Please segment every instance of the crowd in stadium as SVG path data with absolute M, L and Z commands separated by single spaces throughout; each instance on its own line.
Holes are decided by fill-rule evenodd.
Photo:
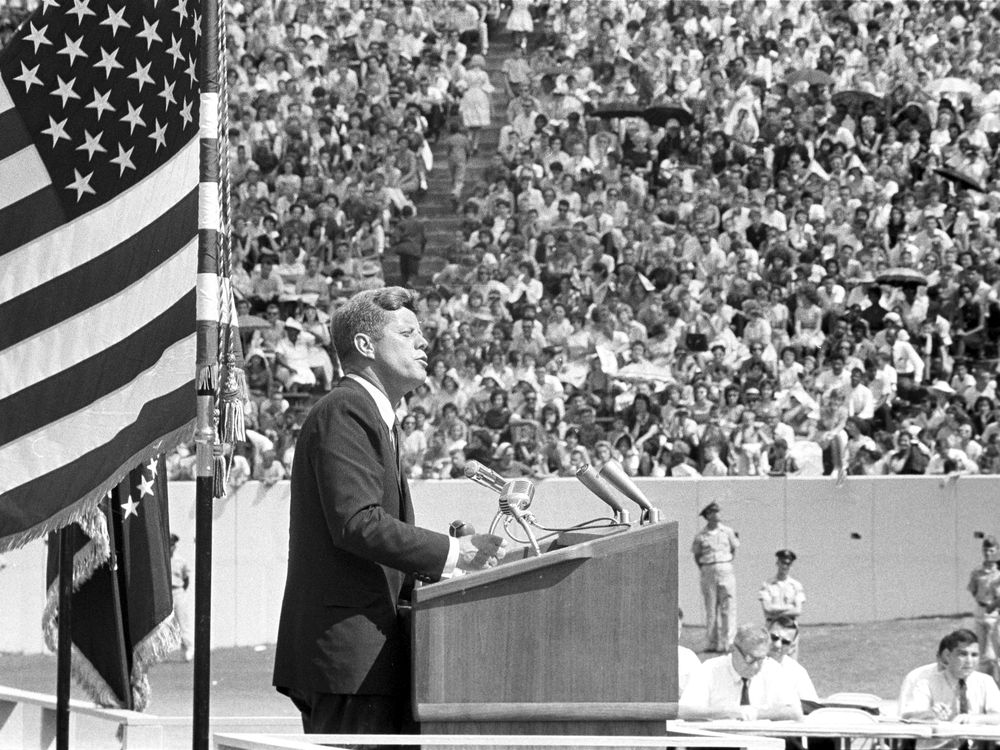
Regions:
M 978 0 L 883 2 L 573 0 L 560 3 L 447 0 L 229 0 L 226 26 L 233 263 L 252 399 L 249 443 L 237 448 L 236 478 L 284 479 L 304 412 L 339 376 L 328 325 L 330 313 L 353 292 L 385 283 L 385 258 L 400 253 L 404 282 L 421 291 L 419 315 L 429 346 L 429 380 L 400 408 L 404 463 L 411 478 L 460 477 L 465 460 L 477 459 L 506 476 L 557 476 L 615 458 L 636 476 L 832 475 L 1000 473 L 1000 425 L 996 389 L 1000 304 L 1000 187 L 995 179 L 1000 126 L 1000 12 Z M 423 246 L 421 210 L 438 141 L 445 145 L 462 230 L 447 247 Z M 500 145 L 484 169 L 465 168 L 479 147 L 493 89 L 503 94 L 507 112 L 495 106 Z M 491 41 L 514 38 L 514 50 L 490 79 L 484 68 Z M 172 458 L 173 476 L 189 476 L 193 455 Z M 431 276 L 416 273 L 433 255 L 448 262 Z

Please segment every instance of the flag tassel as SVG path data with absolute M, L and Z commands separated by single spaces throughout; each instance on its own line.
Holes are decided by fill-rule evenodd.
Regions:
M 242 368 L 237 368 L 234 361 L 226 363 L 224 383 L 220 393 L 221 408 L 220 423 L 222 443 L 230 445 L 246 441 L 245 416 L 244 405 L 247 399 L 245 375 Z M 233 360 L 232 356 L 226 359 Z
M 196 376 L 196 390 L 199 392 L 215 392 L 218 381 L 218 363 L 199 366 Z
M 214 459 L 212 493 L 214 498 L 218 499 L 226 496 L 226 487 L 228 479 L 228 465 L 222 452 L 222 446 L 217 443 L 214 447 Z

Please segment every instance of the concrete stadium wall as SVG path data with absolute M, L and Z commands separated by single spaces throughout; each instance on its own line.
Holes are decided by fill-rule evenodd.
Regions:
M 743 544 L 736 558 L 739 621 L 760 620 L 757 589 L 774 570 L 774 551 L 788 546 L 800 556 L 792 572 L 806 588 L 805 623 L 848 623 L 967 612 L 972 604 L 965 588 L 969 572 L 979 561 L 979 534 L 1000 533 L 997 478 L 968 476 L 942 486 L 939 478 L 851 478 L 840 489 L 829 479 L 749 478 L 745 479 L 641 480 L 636 481 L 667 520 L 677 520 L 680 534 L 679 601 L 690 624 L 703 622 L 697 570 L 689 553 L 691 540 L 702 523 L 697 511 L 713 499 L 722 506 L 724 521 L 737 529 Z M 266 491 L 252 482 L 216 505 L 214 538 L 213 643 L 218 648 L 274 642 L 286 566 L 289 489 L 285 482 Z M 0 584 L 0 651 L 34 653 L 44 651 L 39 625 L 44 604 L 45 544 L 39 541 L 3 556 Z M 487 531 L 496 508 L 496 496 L 468 481 L 413 482 L 412 486 L 418 524 L 443 531 L 455 518 L 471 523 L 480 531 Z M 609 509 L 571 478 L 540 481 L 532 508 L 538 523 L 552 529 L 606 516 Z M 179 553 L 193 563 L 194 482 L 170 484 L 171 529 L 180 536 Z

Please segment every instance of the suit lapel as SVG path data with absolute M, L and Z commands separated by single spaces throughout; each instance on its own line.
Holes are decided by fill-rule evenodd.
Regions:
M 386 465 L 393 467 L 389 472 L 394 475 L 398 490 L 398 502 L 397 513 L 400 520 L 409 523 L 413 523 L 414 519 L 412 504 L 407 483 L 403 475 L 401 461 L 401 446 L 403 435 L 397 423 L 392 429 L 387 426 L 370 395 L 365 391 L 364 387 L 350 378 L 344 378 L 346 382 L 351 384 L 358 392 L 362 393 L 371 405 L 374 417 L 381 426 L 384 442 L 387 447 L 390 458 Z M 395 450 L 393 446 L 393 437 L 395 441 Z

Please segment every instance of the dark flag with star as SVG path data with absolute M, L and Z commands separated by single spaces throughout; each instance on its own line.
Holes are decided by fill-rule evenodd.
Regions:
M 132 470 L 121 483 L 115 486 L 101 505 L 102 514 L 93 526 L 74 524 L 71 528 L 76 540 L 74 560 L 74 592 L 72 598 L 72 670 L 75 677 L 97 704 L 143 711 L 149 699 L 148 666 L 160 660 L 180 642 L 172 604 L 167 489 L 165 462 L 162 456 Z M 58 533 L 49 535 L 48 576 L 48 596 L 43 625 L 47 646 L 56 651 L 58 644 L 58 588 L 59 552 Z
M 195 414 L 196 304 L 199 168 L 197 56 L 201 5 L 195 0 L 42 0 L 0 53 L 0 467 L 0 552 L 86 516 L 131 468 L 192 437 Z

